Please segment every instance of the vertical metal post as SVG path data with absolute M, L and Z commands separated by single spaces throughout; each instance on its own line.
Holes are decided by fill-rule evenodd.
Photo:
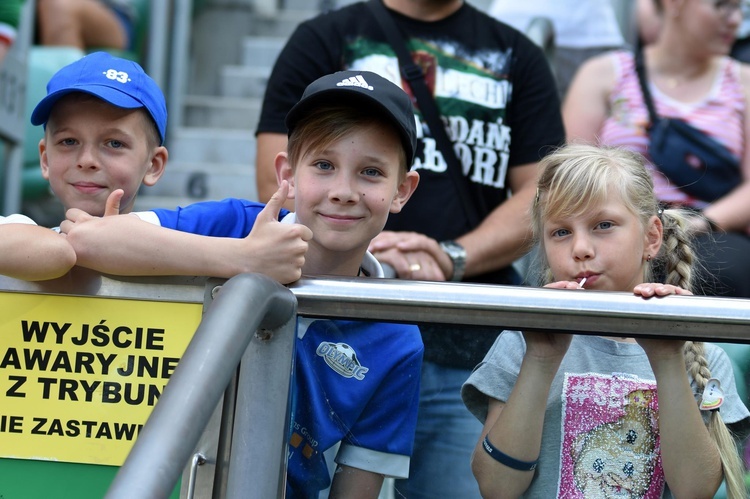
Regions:
M 269 278 L 258 274 L 241 274 L 227 281 L 208 310 L 123 465 L 119 470 L 106 495 L 106 499 L 167 498 L 190 457 L 203 431 L 248 345 L 251 351 L 265 350 L 255 332 L 258 328 L 274 328 L 291 320 L 296 312 L 296 300 L 290 291 Z M 279 395 L 274 391 L 268 392 L 266 378 L 287 378 L 292 360 L 290 356 L 286 361 L 278 360 L 268 368 L 276 368 L 254 379 L 257 401 L 263 401 L 263 411 L 269 410 L 265 402 Z M 272 343 L 276 345 L 285 342 L 293 346 L 294 336 L 279 335 Z M 287 411 L 286 404 L 278 411 Z M 281 436 L 275 445 L 282 445 Z
M 295 338 L 296 316 L 277 331 L 258 332 L 266 334 L 257 338 L 263 345 L 258 348 L 248 348 L 241 361 L 237 397 L 226 499 L 264 499 L 274 497 L 283 497 L 286 480 L 286 457 L 290 423 L 289 398 L 293 363 L 280 365 L 279 359 L 294 358 L 295 341 L 287 342 L 287 337 Z
M 192 0 L 175 0 L 174 7 L 174 23 L 172 32 L 170 68 L 167 98 L 170 117 L 168 124 L 167 137 L 172 136 L 175 129 L 183 126 L 184 102 L 187 89 L 189 50 L 191 28 Z
M 169 15 L 172 0 L 157 0 L 149 3 L 149 19 L 146 67 L 146 71 L 163 91 L 167 88 L 166 73 L 166 59 L 169 52 L 169 39 L 168 34 L 171 30 L 171 25 Z

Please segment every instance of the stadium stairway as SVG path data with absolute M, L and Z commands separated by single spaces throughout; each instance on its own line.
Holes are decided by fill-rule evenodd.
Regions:
M 239 197 L 253 200 L 257 199 L 255 180 L 255 130 L 268 77 L 275 61 L 287 38 L 298 23 L 316 14 L 313 1 L 286 0 L 282 9 L 263 12 L 247 2 L 207 1 L 193 21 L 187 87 L 181 110 L 182 123 L 173 123 L 167 144 L 170 156 L 165 174 L 155 186 L 142 189 L 136 204 L 138 210 L 160 207 L 171 208 L 202 200 L 216 200 L 228 197 Z M 177 114 L 170 106 L 170 119 Z

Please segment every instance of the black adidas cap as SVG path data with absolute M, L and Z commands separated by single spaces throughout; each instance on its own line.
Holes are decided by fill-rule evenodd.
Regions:
M 373 72 L 365 71 L 340 71 L 320 78 L 308 85 L 301 98 L 288 113 L 285 122 L 290 135 L 300 120 L 306 116 L 310 110 L 322 104 L 341 103 L 347 97 L 355 99 L 367 106 L 373 105 L 384 113 L 385 117 L 391 119 L 401 137 L 406 156 L 408 169 L 413 164 L 416 147 L 416 125 L 411 100 L 407 94 L 395 84 Z

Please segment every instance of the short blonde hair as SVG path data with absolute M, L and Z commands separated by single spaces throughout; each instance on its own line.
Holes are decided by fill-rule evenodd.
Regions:
M 305 154 L 310 151 L 321 150 L 350 133 L 354 128 L 359 127 L 377 126 L 392 129 L 396 137 L 401 137 L 390 120 L 376 112 L 365 113 L 351 106 L 342 105 L 338 106 L 331 106 L 322 106 L 313 110 L 296 124 L 289 137 L 287 148 L 287 152 L 290 165 L 294 168 Z M 411 166 L 407 164 L 406 153 L 402 145 L 399 149 L 399 162 L 404 176 Z

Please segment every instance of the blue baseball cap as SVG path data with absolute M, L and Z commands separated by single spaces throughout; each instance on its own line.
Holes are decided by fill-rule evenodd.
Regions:
M 136 62 L 116 57 L 106 52 L 94 52 L 64 67 L 54 74 L 47 85 L 47 96 L 41 100 L 32 113 L 30 122 L 34 125 L 46 125 L 53 107 L 61 97 L 74 92 L 88 93 L 114 106 L 128 109 L 145 108 L 156 124 L 163 145 L 165 139 L 167 116 L 166 102 L 162 91 L 153 79 L 147 75 L 141 66 Z

